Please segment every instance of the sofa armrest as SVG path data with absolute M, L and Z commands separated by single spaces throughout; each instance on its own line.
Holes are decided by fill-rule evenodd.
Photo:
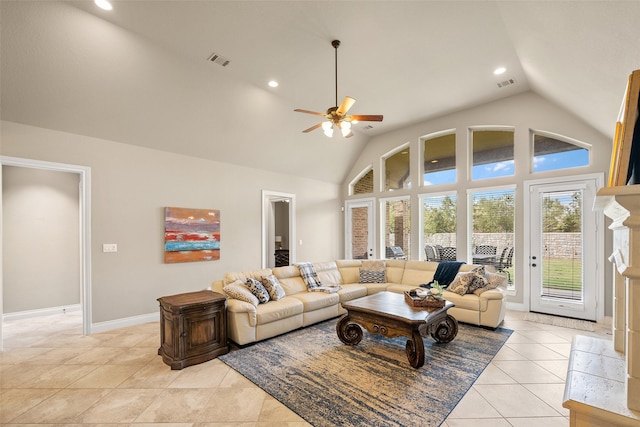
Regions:
M 257 308 L 250 303 L 243 301 L 231 298 L 227 298 L 227 315 L 239 315 L 242 313 L 247 313 L 249 320 L 249 324 L 254 327 L 257 323 Z
M 480 299 L 495 300 L 500 300 L 504 298 L 504 296 L 503 292 L 499 289 L 493 289 L 482 293 L 479 296 Z
M 212 291 L 217 292 L 224 295 L 224 291 L 223 290 L 224 284 L 223 280 L 217 280 L 212 283 L 211 288 Z

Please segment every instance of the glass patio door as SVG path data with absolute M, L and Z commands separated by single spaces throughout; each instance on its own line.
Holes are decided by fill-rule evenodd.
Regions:
M 596 191 L 596 179 L 550 184 L 531 185 L 530 192 L 531 219 L 530 224 L 530 253 L 529 266 L 531 282 L 530 291 L 530 311 L 596 321 L 597 247 L 601 243 L 597 233 L 597 215 L 592 209 Z
M 370 199 L 348 200 L 345 203 L 346 208 L 345 223 L 345 259 L 372 259 L 376 258 L 375 249 L 375 199 L 371 198 Z

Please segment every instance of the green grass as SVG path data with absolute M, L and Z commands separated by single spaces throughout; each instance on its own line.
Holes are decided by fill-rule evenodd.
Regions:
M 542 263 L 543 267 L 543 287 L 551 289 L 579 291 L 582 289 L 582 261 L 579 259 L 544 259 Z

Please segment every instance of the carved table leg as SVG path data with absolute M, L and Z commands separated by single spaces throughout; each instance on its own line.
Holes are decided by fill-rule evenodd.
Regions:
M 406 351 L 407 357 L 409 362 L 412 367 L 417 368 L 422 367 L 424 364 L 425 355 L 424 344 L 421 335 L 417 330 L 412 333 L 412 338 L 406 342 Z
M 363 332 L 361 327 L 358 324 L 350 322 L 350 317 L 347 315 L 345 315 L 337 322 L 336 327 L 336 331 L 339 338 L 344 344 L 351 345 L 357 345 L 361 340 L 363 336 Z
M 439 343 L 448 343 L 454 339 L 458 332 L 458 323 L 456 319 L 451 315 L 447 315 L 445 319 L 438 324 L 432 325 L 431 330 L 431 335 L 434 340 Z

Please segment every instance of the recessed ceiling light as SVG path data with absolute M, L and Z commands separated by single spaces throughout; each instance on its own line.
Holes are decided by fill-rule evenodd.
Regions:
M 500 75 L 506 72 L 506 68 L 504 67 L 499 67 L 495 69 L 493 73 L 495 74 L 493 75 Z
M 278 85 L 280 84 L 276 81 L 272 80 L 268 82 L 268 85 L 273 88 L 280 86 Z
M 110 11 L 113 8 L 110 2 L 106 0 L 94 0 L 94 3 L 99 7 L 104 10 Z

